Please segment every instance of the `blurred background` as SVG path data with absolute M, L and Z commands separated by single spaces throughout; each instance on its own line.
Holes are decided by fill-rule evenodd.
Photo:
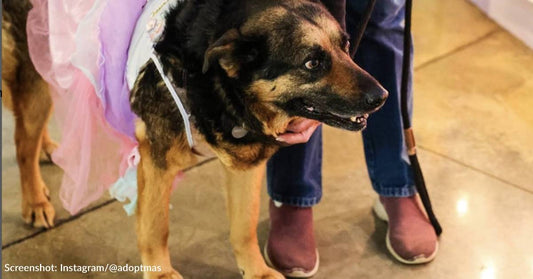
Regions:
M 377 195 L 372 191 L 366 170 L 360 134 L 324 127 L 324 198 L 315 209 L 315 227 L 321 259 L 321 269 L 314 278 L 451 278 L 510 279 L 533 278 L 533 4 L 531 0 L 414 0 L 413 28 L 415 46 L 414 127 L 421 162 L 436 212 L 444 228 L 437 258 L 430 264 L 416 267 L 399 264 L 390 257 L 385 246 L 386 225 L 376 218 L 370 209 Z M 58 188 L 62 174 L 53 164 L 41 165 L 45 183 L 50 187 L 57 214 L 56 227 L 49 230 L 33 229 L 24 224 L 21 217 L 19 175 L 16 161 L 13 135 L 14 121 L 9 111 L 2 110 L 2 261 L 13 265 L 58 264 L 94 265 L 110 263 L 140 265 L 134 227 L 135 218 L 126 216 L 120 203 L 104 197 L 76 216 L 71 216 L 60 206 Z M 186 278 L 240 278 L 230 247 L 219 163 L 209 160 L 186 172 L 185 179 L 173 194 L 169 242 L 172 262 Z M 80 274 L 72 273 L 6 273 L 3 269 L 2 278 L 124 278 L 125 274 L 101 273 Z M 268 232 L 267 197 L 263 192 L 259 232 L 260 244 L 264 243 Z M 52 119 L 51 128 L 52 137 L 60 139 Z M 127 277 L 142 278 L 141 273 Z

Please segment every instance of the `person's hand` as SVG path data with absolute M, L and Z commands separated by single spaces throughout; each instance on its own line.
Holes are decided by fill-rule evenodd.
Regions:
M 313 120 L 302 118 L 298 118 L 298 119 L 291 121 L 288 126 L 286 132 L 280 135 L 276 139 L 277 141 L 282 142 L 288 145 L 290 145 L 307 142 L 313 133 L 320 124 L 320 122 Z

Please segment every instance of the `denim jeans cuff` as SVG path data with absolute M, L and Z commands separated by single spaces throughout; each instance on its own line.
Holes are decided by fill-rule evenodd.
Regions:
M 412 196 L 417 193 L 416 188 L 414 185 L 392 186 L 387 186 L 374 184 L 372 185 L 374 189 L 380 196 L 389 197 L 407 197 Z
M 321 199 L 321 196 L 313 197 L 289 197 L 269 192 L 269 195 L 273 201 L 279 202 L 285 204 L 287 204 L 291 206 L 300 207 L 311 207 L 319 203 Z

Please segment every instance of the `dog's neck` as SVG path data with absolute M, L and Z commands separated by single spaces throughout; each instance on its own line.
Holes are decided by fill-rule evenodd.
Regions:
M 175 81 L 182 80 L 183 73 L 186 73 L 187 102 L 194 120 L 195 127 L 203 134 L 208 142 L 213 145 L 217 144 L 216 134 L 222 134 L 223 140 L 237 144 L 246 144 L 258 142 L 274 142 L 272 137 L 264 135 L 262 123 L 250 112 L 248 104 L 254 101 L 247 98 L 237 80 L 228 77 L 222 68 L 216 67 L 212 70 L 204 74 L 201 68 L 205 52 L 212 41 L 224 31 L 240 24 L 243 12 L 238 11 L 244 7 L 236 1 L 212 0 L 204 2 L 200 9 L 191 2 L 182 3 L 172 9 L 167 16 L 166 27 L 161 40 L 155 47 L 165 69 L 170 69 L 169 73 Z M 237 138 L 234 134 L 234 127 L 244 127 L 249 131 L 245 136 Z M 224 22 L 226 26 L 221 26 L 218 22 Z

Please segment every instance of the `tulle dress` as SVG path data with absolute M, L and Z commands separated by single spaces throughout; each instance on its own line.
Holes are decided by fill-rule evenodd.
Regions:
M 73 215 L 97 199 L 113 185 L 112 194 L 123 200 L 127 198 L 132 202 L 125 208 L 132 212 L 136 198 L 136 176 L 135 167 L 139 160 L 134 133 L 134 125 L 136 117 L 131 111 L 129 103 L 129 90 L 125 74 L 130 42 L 138 19 L 147 3 L 164 0 L 31 0 L 33 7 L 29 14 L 27 26 L 30 55 L 38 71 L 52 86 L 55 114 L 55 118 L 60 126 L 61 136 L 59 147 L 52 155 L 53 161 L 64 170 L 64 176 L 60 190 L 60 198 L 65 208 Z

